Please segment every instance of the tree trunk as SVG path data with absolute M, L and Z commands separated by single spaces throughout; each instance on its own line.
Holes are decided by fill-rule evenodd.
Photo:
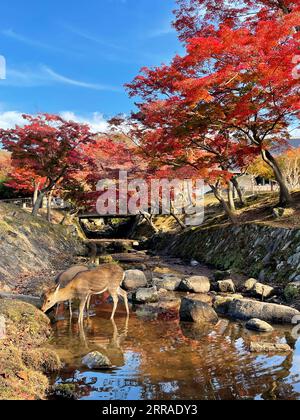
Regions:
M 279 205 L 282 207 L 286 207 L 292 203 L 293 202 L 292 197 L 286 184 L 284 177 L 280 168 L 276 160 L 268 150 L 262 150 L 262 157 L 265 162 L 273 169 L 276 181 L 278 182 L 280 189 L 280 200 Z
M 171 215 L 176 221 L 180 226 L 182 230 L 185 230 L 187 226 L 185 225 L 173 211 L 171 211 L 170 215 L 171 213 Z
M 48 193 L 47 202 L 47 220 L 50 224 L 52 220 L 52 213 L 51 215 L 52 207 L 52 202 L 53 190 L 52 190 Z
M 141 212 L 141 213 L 145 219 L 155 232 L 156 233 L 158 233 L 158 230 L 154 224 L 152 220 L 152 216 L 148 214 L 145 212 Z
M 34 206 L 38 198 L 39 189 L 40 183 L 37 183 L 35 186 L 33 197 L 33 206 Z
M 227 215 L 232 223 L 235 224 L 237 223 L 237 219 L 236 216 L 229 206 L 220 193 L 219 188 L 218 186 L 212 185 L 210 183 L 210 186 L 214 194 L 217 199 L 222 205 Z
M 32 214 L 33 216 L 37 216 L 40 208 L 42 204 L 45 194 L 45 193 L 41 191 L 37 198 L 36 202 L 35 202 L 33 207 Z
M 241 190 L 240 186 L 236 177 L 233 177 L 231 180 L 232 183 L 238 195 L 240 202 L 240 204 L 244 207 L 246 203 L 245 202 L 245 201 L 242 190 Z
M 234 187 L 231 181 L 229 181 L 228 184 L 228 203 L 229 207 L 232 212 L 235 212 L 236 210 L 234 198 Z

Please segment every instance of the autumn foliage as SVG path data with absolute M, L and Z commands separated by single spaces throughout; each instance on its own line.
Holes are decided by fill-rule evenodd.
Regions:
M 298 1 L 277 2 L 273 1 L 239 1 L 235 2 L 196 0 L 187 1 L 179 0 L 175 25 L 186 48 L 184 56 L 176 56 L 170 64 L 150 69 L 145 67 L 128 87 L 130 95 L 139 97 L 138 112 L 133 115 L 133 131 L 148 155 L 154 160 L 177 166 L 191 165 L 198 170 L 200 175 L 209 183 L 228 213 L 228 209 L 220 193 L 220 186 L 227 183 L 230 192 L 230 182 L 235 182 L 234 173 L 243 171 L 259 154 L 271 169 L 280 187 L 280 205 L 287 205 L 292 201 L 283 174 L 273 153 L 288 145 L 290 124 L 297 124 L 299 116 L 299 80 L 292 75 L 295 67 L 294 58 L 299 53 L 299 39 L 298 24 L 300 16 Z

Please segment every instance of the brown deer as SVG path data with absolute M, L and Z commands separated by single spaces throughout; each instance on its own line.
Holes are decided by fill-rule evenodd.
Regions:
M 46 312 L 59 302 L 63 302 L 72 299 L 79 299 L 80 302 L 78 323 L 83 324 L 84 309 L 91 295 L 99 295 L 107 291 L 109 292 L 113 300 L 113 309 L 111 319 L 114 319 L 115 314 L 119 300 L 119 296 L 123 297 L 125 304 L 127 313 L 129 316 L 129 309 L 127 293 L 120 287 L 125 275 L 124 270 L 116 264 L 103 264 L 96 269 L 79 273 L 75 277 L 67 286 L 61 289 L 59 284 L 54 291 L 52 290 L 45 294 L 44 302 L 41 311 Z
M 81 265 L 75 265 L 64 271 L 59 274 L 55 279 L 55 284 L 60 286 L 62 288 L 66 287 L 75 276 L 80 273 L 89 270 L 89 268 L 85 266 Z M 69 304 L 70 318 L 72 318 L 72 300 L 69 300 Z M 59 305 L 57 305 L 56 316 L 58 312 Z

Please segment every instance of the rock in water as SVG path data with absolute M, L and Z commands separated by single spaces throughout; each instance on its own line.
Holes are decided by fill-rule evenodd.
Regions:
M 220 292 L 227 293 L 235 293 L 235 286 L 233 280 L 229 279 L 221 281 L 220 282 L 219 280 L 218 285 Z
M 268 298 L 274 294 L 274 288 L 270 286 L 261 283 L 257 283 L 254 285 L 253 292 L 256 296 L 264 298 Z
M 274 330 L 272 326 L 266 322 L 259 319 L 252 319 L 247 322 L 246 327 L 247 329 L 260 332 L 271 332 Z
M 233 318 L 238 319 L 245 320 L 249 320 L 255 318 L 260 319 L 264 321 L 276 324 L 290 324 L 295 316 L 300 315 L 300 312 L 292 308 L 282 305 L 260 302 L 248 299 L 234 299 L 229 304 L 228 311 L 228 315 Z
M 137 270 L 127 270 L 125 273 L 125 278 L 123 282 L 123 285 L 125 289 L 129 291 L 131 290 L 135 290 L 139 288 L 142 288 L 147 286 L 147 279 L 143 271 Z
M 192 297 L 184 297 L 181 302 L 180 313 L 180 320 L 186 322 L 205 323 L 209 323 L 216 324 L 218 321 L 218 317 L 216 313 L 212 307 L 208 304 L 196 299 Z
M 208 293 L 210 290 L 211 285 L 210 284 L 210 280 L 208 277 L 204 276 L 193 276 L 182 280 L 182 281 L 180 285 L 180 290 L 181 290 L 193 293 Z
M 250 351 L 253 353 L 277 353 L 292 352 L 292 351 L 291 347 L 287 344 L 266 343 L 263 342 L 259 343 L 255 342 L 251 342 L 250 347 Z
M 168 291 L 177 291 L 181 283 L 182 279 L 175 277 L 167 276 L 162 279 L 154 279 L 154 283 L 157 287 L 159 289 L 164 289 Z
M 269 298 L 274 292 L 274 288 L 268 285 L 263 284 L 254 279 L 251 278 L 246 281 L 244 285 L 245 291 L 252 294 L 252 295 L 263 298 Z
M 136 302 L 141 303 L 154 303 L 158 302 L 159 298 L 159 295 L 156 287 L 151 287 L 153 288 L 142 288 L 137 290 L 135 298 Z
M 82 364 L 90 369 L 94 370 L 98 370 L 107 369 L 112 367 L 112 364 L 108 357 L 99 352 L 95 351 L 88 354 L 82 359 Z
M 242 300 L 243 298 L 243 296 L 238 294 L 236 295 L 221 296 L 219 295 L 215 296 L 213 303 L 213 306 L 217 313 L 223 315 L 227 315 L 229 310 L 229 305 L 233 300 L 238 299 Z
M 245 291 L 248 292 L 252 291 L 256 283 L 258 283 L 257 279 L 251 278 L 249 279 L 245 282 L 244 287 Z

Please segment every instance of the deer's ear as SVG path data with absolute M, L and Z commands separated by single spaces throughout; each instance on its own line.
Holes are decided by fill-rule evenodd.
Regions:
M 55 291 L 55 294 L 57 294 L 60 288 L 60 285 L 58 285 Z

